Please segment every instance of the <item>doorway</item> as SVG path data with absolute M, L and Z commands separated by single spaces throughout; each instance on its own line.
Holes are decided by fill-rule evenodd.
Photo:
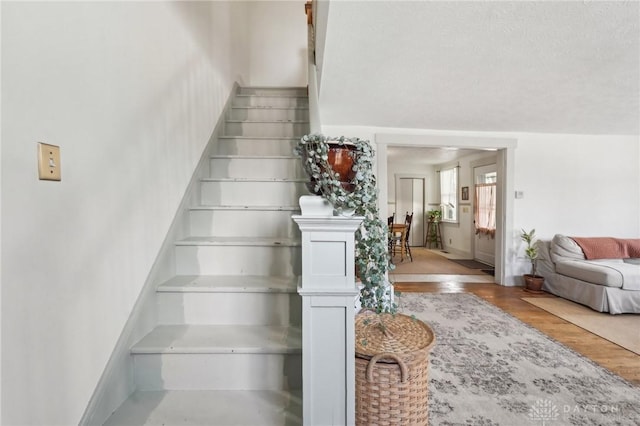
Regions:
M 474 213 L 472 221 L 472 233 L 471 240 L 473 257 L 474 259 L 490 265 L 495 265 L 495 235 L 496 223 L 498 219 L 496 206 L 497 198 L 497 182 L 498 180 L 496 163 L 481 165 L 472 163 L 474 184 L 472 198 L 472 209 Z
M 409 246 L 422 246 L 424 239 L 424 226 L 426 190 L 426 176 L 396 175 L 395 177 L 396 184 L 395 217 L 395 223 L 404 223 L 406 213 L 413 214 L 412 222 L 409 237 Z
M 425 149 L 429 150 L 431 159 L 438 156 L 438 161 L 430 164 L 442 164 L 453 159 L 445 159 L 446 154 L 453 154 L 457 150 L 469 150 L 495 153 L 495 162 L 498 170 L 497 199 L 496 209 L 500 218 L 496 225 L 495 240 L 495 283 L 511 286 L 514 278 L 513 263 L 505 256 L 513 251 L 513 198 L 506 195 L 514 193 L 514 152 L 517 145 L 517 139 L 508 137 L 492 137 L 457 135 L 428 134 L 377 133 L 374 138 L 376 143 L 377 173 L 380 190 L 379 195 L 380 212 L 395 211 L 395 194 L 387 198 L 387 192 L 391 195 L 395 189 L 393 173 L 398 170 L 396 153 L 390 149 L 402 148 Z M 471 220 L 465 224 L 465 238 L 469 238 Z M 432 190 L 437 191 L 432 182 L 427 181 L 427 194 Z M 428 198 L 425 203 L 430 209 L 434 201 Z M 409 158 L 413 162 L 420 157 L 428 157 L 414 155 Z M 414 163 L 406 166 L 415 166 Z

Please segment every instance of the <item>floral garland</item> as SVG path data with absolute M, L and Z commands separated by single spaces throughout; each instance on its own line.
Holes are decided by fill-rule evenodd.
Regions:
M 363 308 L 370 308 L 379 313 L 386 312 L 395 313 L 397 308 L 391 297 L 391 289 L 386 280 L 386 272 L 394 266 L 389 262 L 388 243 L 388 231 L 387 224 L 379 219 L 376 180 L 373 170 L 374 151 L 369 141 L 356 138 L 331 138 L 318 134 L 304 135 L 293 151 L 303 159 L 303 167 L 311 179 L 310 189 L 330 202 L 338 212 L 353 210 L 356 215 L 365 217 L 355 234 L 356 246 L 356 264 L 363 287 L 360 292 L 360 301 Z M 339 175 L 333 171 L 328 162 L 328 155 L 330 144 L 351 145 L 353 150 L 355 176 L 351 182 L 354 186 L 353 191 L 348 191 L 343 188 Z

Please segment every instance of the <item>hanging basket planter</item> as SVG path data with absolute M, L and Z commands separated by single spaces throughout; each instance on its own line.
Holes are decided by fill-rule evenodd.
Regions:
M 353 182 L 356 176 L 356 172 L 352 169 L 355 163 L 356 151 L 356 147 L 352 144 L 346 143 L 342 144 L 329 142 L 328 161 L 333 171 L 337 174 L 342 187 L 345 191 L 350 192 L 354 191 L 355 185 Z
M 386 223 L 380 220 L 378 208 L 378 192 L 374 170 L 374 150 L 369 142 L 358 138 L 328 137 L 318 134 L 310 134 L 302 137 L 294 149 L 294 153 L 300 156 L 305 171 L 309 177 L 307 187 L 311 193 L 321 196 L 334 206 L 335 214 L 339 216 L 362 216 L 363 220 L 355 235 L 356 265 L 361 281 L 360 300 L 362 307 L 373 308 L 380 312 L 396 311 L 390 292 L 391 288 L 387 283 L 386 272 L 393 267 L 389 264 L 388 243 L 388 229 Z
M 326 160 L 328 168 L 321 163 L 318 163 L 319 173 L 334 174 L 335 178 L 339 181 L 341 186 L 346 192 L 350 193 L 354 191 L 355 187 L 354 181 L 356 174 L 354 167 L 356 160 L 357 151 L 355 145 L 347 142 L 333 141 L 328 141 L 327 144 Z M 313 194 L 318 195 L 322 195 L 322 189 L 318 187 L 317 180 L 311 176 L 309 183 L 307 182 L 307 189 Z M 310 147 L 309 149 L 318 149 L 318 147 Z

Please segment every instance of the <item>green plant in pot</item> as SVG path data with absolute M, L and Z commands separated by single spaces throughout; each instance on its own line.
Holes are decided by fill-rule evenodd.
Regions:
M 525 291 L 536 293 L 542 293 L 542 287 L 544 283 L 544 277 L 536 274 L 537 270 L 537 263 L 539 252 L 536 243 L 535 228 L 528 232 L 523 229 L 521 231 L 521 238 L 527 245 L 525 249 L 525 254 L 531 263 L 531 274 L 524 274 L 525 287 Z
M 427 220 L 430 222 L 439 222 L 442 218 L 442 211 L 438 209 L 432 209 L 427 212 Z
M 295 153 L 301 157 L 304 169 L 311 179 L 307 187 L 311 192 L 321 196 L 330 202 L 339 213 L 347 212 L 364 217 L 362 224 L 355 234 L 356 258 L 356 266 L 362 285 L 360 293 L 361 308 L 370 308 L 379 313 L 386 312 L 396 312 L 397 308 L 391 297 L 391 288 L 386 279 L 386 273 L 391 267 L 388 251 L 388 233 L 387 224 L 380 219 L 377 202 L 378 198 L 375 176 L 373 172 L 374 151 L 369 141 L 356 138 L 331 138 L 318 134 L 310 134 L 302 137 L 295 148 Z
M 427 231 L 426 240 L 429 244 L 429 248 L 433 244 L 438 248 L 439 240 L 439 234 L 438 225 L 442 218 L 442 211 L 439 209 L 434 209 L 427 211 L 426 215 L 428 228 Z M 442 248 L 441 241 L 439 246 Z

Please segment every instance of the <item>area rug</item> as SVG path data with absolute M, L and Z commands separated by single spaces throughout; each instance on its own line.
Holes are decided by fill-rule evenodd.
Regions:
M 436 343 L 429 357 L 429 425 L 480 425 L 484 426 L 545 425 L 640 425 L 640 389 L 514 317 L 474 295 L 461 293 L 443 294 L 403 293 L 398 299 L 401 313 L 414 315 L 431 326 L 436 334 Z
M 561 298 L 541 297 L 539 298 L 523 298 L 521 299 L 571 323 L 635 353 L 640 355 L 640 315 L 636 314 L 630 314 L 612 315 L 595 311 L 587 307 Z
M 470 269 L 456 263 L 445 257 L 435 253 L 433 251 L 420 247 L 411 247 L 413 262 L 405 258 L 401 263 L 399 254 L 394 257 L 395 267 L 391 273 L 396 274 L 436 274 L 459 275 L 484 275 L 482 271 L 475 269 Z
M 467 268 L 472 269 L 489 269 L 490 265 L 471 259 L 451 259 L 452 262 L 457 263 Z

